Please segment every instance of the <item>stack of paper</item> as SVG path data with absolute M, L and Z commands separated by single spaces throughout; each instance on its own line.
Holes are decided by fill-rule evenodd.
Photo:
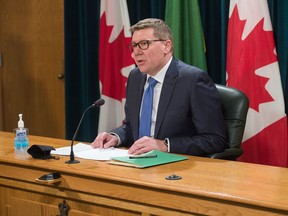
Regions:
M 73 146 L 73 150 L 75 157 L 86 159 L 97 160 L 111 160 L 112 157 L 114 157 L 129 156 L 128 151 L 129 150 L 116 148 L 100 149 L 99 148 L 95 149 L 93 148 L 88 144 L 79 143 Z M 70 155 L 71 150 L 71 146 L 67 146 L 69 147 L 61 147 L 51 151 L 51 154 L 64 155 Z

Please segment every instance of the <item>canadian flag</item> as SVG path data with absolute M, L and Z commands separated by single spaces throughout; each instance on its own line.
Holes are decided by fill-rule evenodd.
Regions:
M 128 48 L 129 43 L 131 43 L 130 23 L 126 0 L 101 0 L 100 25 L 100 43 L 99 50 L 100 88 L 101 96 L 105 101 L 105 105 L 101 107 L 100 114 L 98 132 L 108 131 L 116 127 L 120 126 L 124 118 L 125 90 L 126 83 L 129 72 L 135 67 L 131 54 Z
M 287 167 L 288 163 L 287 132 L 287 118 L 285 112 L 284 101 L 277 56 L 272 28 L 267 1 L 263 0 L 230 0 L 230 7 L 228 28 L 227 61 L 227 85 L 241 90 L 248 96 L 250 103 L 242 146 L 245 153 L 238 159 L 241 161 L 270 165 Z

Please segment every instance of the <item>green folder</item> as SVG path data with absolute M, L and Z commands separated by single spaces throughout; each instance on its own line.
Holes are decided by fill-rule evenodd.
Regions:
M 134 167 L 139 168 L 143 168 L 165 164 L 184 160 L 188 159 L 187 157 L 170 153 L 167 153 L 156 150 L 154 150 L 147 153 L 140 155 L 136 156 L 132 156 L 134 158 L 131 158 L 131 156 L 120 157 L 112 157 L 112 161 L 109 162 L 110 164 L 126 166 Z

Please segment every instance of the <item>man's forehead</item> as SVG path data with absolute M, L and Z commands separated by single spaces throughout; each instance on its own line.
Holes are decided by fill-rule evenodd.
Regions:
M 147 28 L 143 29 L 134 31 L 133 35 L 132 36 L 132 41 L 135 38 L 143 38 L 147 40 L 146 36 L 147 37 L 153 37 L 154 35 L 154 29 L 150 28 Z

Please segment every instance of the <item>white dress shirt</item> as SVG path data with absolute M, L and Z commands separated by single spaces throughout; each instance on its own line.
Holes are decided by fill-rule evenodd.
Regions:
M 160 96 L 164 80 L 167 70 L 172 60 L 172 56 L 171 58 L 167 63 L 153 78 L 158 81 L 154 89 L 153 100 L 152 116 L 151 123 L 151 137 L 154 137 L 155 126 L 156 122 L 158 108 Z M 149 75 L 147 75 L 146 84 L 145 83 L 143 94 L 144 94 L 145 91 L 149 84 L 148 81 L 149 77 L 152 77 Z M 143 95 L 142 96 L 142 102 L 143 100 Z M 141 115 L 141 111 L 140 109 L 140 113 Z M 142 108 L 142 105 L 141 106 Z

